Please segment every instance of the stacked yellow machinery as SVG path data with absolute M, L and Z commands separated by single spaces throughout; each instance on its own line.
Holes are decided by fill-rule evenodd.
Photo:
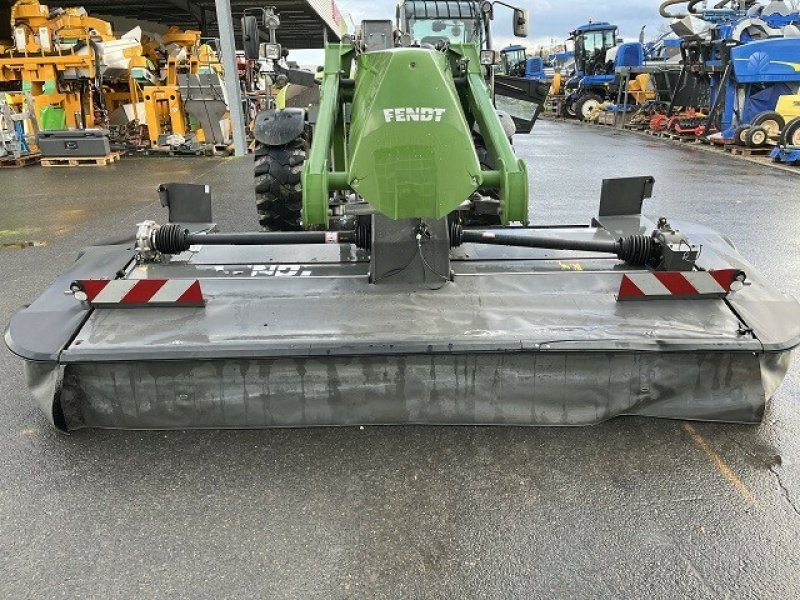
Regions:
M 221 85 L 221 66 L 216 54 L 209 45 L 201 43 L 200 32 L 172 28 L 163 35 L 145 34 L 138 28 L 118 38 L 109 22 L 89 16 L 83 8 L 52 9 L 36 0 L 22 0 L 0 9 L 0 88 L 4 104 L 19 115 L 28 110 L 27 99 L 33 99 L 32 120 L 24 126 L 27 133 L 35 130 L 34 119 L 41 130 L 60 130 L 93 127 L 107 129 L 113 124 L 140 130 L 136 144 L 150 147 L 184 141 L 190 135 L 199 143 L 224 143 L 226 137 L 225 115 L 227 108 Z M 192 117 L 192 108 L 201 118 Z
M 141 47 L 136 39 L 117 40 L 109 22 L 90 17 L 82 8 L 57 9 L 53 10 L 35 0 L 21 0 L 10 7 L 11 40 L 0 40 L 0 86 L 10 104 L 22 106 L 28 93 L 33 99 L 36 116 L 42 129 L 68 129 L 104 125 L 107 117 L 103 85 L 104 71 L 108 71 L 109 85 L 124 89 L 127 85 L 127 62 L 133 57 L 141 54 Z
M 199 143 L 206 143 L 208 137 L 200 123 L 192 118 L 186 109 L 186 99 L 184 93 L 189 76 L 197 77 L 201 75 L 221 75 L 222 69 L 218 56 L 210 45 L 201 43 L 201 32 L 171 27 L 164 35 L 147 34 L 143 41 L 143 55 L 131 63 L 130 103 L 126 111 L 128 118 L 132 117 L 147 127 L 147 136 L 151 146 L 164 145 L 164 140 L 184 139 L 190 133 L 194 134 Z M 157 78 L 153 79 L 147 70 L 150 65 L 156 65 Z

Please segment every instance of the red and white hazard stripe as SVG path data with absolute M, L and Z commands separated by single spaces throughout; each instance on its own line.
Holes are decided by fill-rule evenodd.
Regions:
M 94 280 L 77 280 L 72 286 L 72 290 L 75 297 L 94 306 L 103 307 L 165 306 L 200 306 L 204 304 L 204 299 L 199 280 L 167 279 L 124 280 Z
M 652 272 L 627 274 L 623 275 L 617 300 L 667 299 L 684 298 L 690 299 L 711 298 L 718 298 L 723 297 L 730 293 L 737 283 L 741 283 L 744 279 L 744 275 L 741 271 L 734 269 L 723 269 L 719 270 L 682 272 Z

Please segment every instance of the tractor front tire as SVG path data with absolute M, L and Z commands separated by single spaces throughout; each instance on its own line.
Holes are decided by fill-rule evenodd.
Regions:
M 800 116 L 793 119 L 786 125 L 781 134 L 780 141 L 781 145 L 785 147 L 800 147 Z
M 577 117 L 577 113 L 575 111 L 575 103 L 564 100 L 561 106 L 561 117 L 565 119 L 573 119 Z
M 590 119 L 592 112 L 603 103 L 603 99 L 599 95 L 592 93 L 587 93 L 579 98 L 575 103 L 575 112 L 580 120 L 586 122 Z
M 258 143 L 255 149 L 255 180 L 256 204 L 260 225 L 269 231 L 302 231 L 302 192 L 301 175 L 307 152 L 307 144 L 305 138 L 299 138 L 283 146 L 269 146 Z

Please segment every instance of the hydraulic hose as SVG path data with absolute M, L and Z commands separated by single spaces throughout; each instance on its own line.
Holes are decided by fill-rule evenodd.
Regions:
M 656 261 L 660 253 L 660 248 L 658 242 L 650 236 L 642 235 L 635 235 L 615 240 L 574 240 L 541 236 L 498 233 L 489 231 L 469 230 L 460 230 L 456 227 L 451 231 L 451 235 L 455 234 L 461 242 L 492 245 L 536 248 L 541 249 L 582 251 L 604 253 L 616 255 L 619 259 L 633 266 L 645 266 Z
M 97 42 L 90 38 L 88 44 L 92 51 L 94 60 L 93 59 L 95 74 L 95 84 L 97 95 L 97 99 L 98 105 L 102 110 L 106 110 L 105 103 L 102 92 L 102 67 L 100 47 Z M 94 102 L 94 98 L 92 98 L 93 104 Z M 77 50 L 72 50 L 77 53 Z

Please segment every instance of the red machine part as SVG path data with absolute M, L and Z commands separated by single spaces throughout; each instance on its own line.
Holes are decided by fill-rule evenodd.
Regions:
M 660 114 L 656 114 L 651 117 L 649 126 L 651 131 L 666 131 L 669 121 L 668 115 Z

